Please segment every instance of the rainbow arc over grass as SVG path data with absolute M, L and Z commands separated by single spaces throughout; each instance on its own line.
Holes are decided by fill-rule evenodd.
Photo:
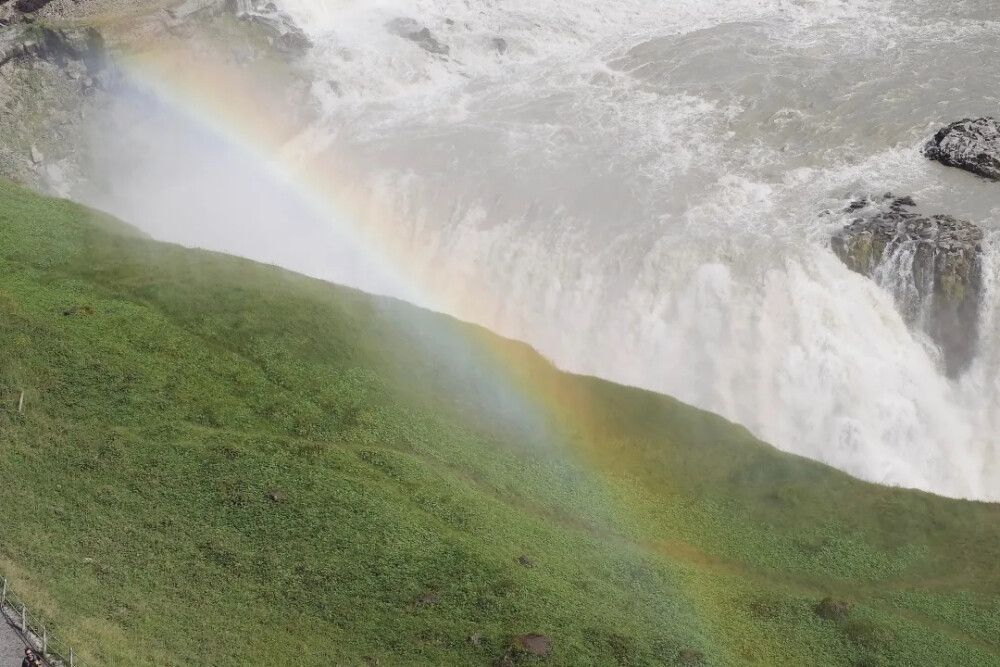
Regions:
M 338 156 L 314 134 L 281 120 L 291 116 L 261 101 L 260 93 L 268 88 L 239 69 L 173 49 L 149 52 L 127 59 L 126 68 L 138 81 L 152 89 L 159 98 L 268 169 L 271 174 L 321 214 L 362 253 L 364 258 L 414 303 L 470 321 L 488 321 L 503 295 L 494 295 L 473 279 L 457 290 L 452 283 L 445 288 L 422 270 L 421 261 L 401 239 L 412 226 L 395 212 L 368 199 L 350 179 L 350 156 Z M 618 527 L 625 536 L 651 517 L 626 510 L 636 500 L 654 507 L 655 490 L 644 488 L 644 476 L 661 460 L 650 461 L 621 429 L 621 413 L 629 408 L 606 402 L 611 393 L 595 389 L 595 384 L 539 362 L 538 355 L 525 344 L 516 344 L 486 330 L 442 317 L 438 344 L 476 362 L 479 377 L 494 385 L 513 409 L 505 412 L 535 432 L 533 440 L 549 442 L 552 455 L 570 464 L 570 469 L 603 490 L 601 504 L 622 522 Z M 662 593 L 666 596 L 682 596 L 704 616 L 716 611 L 711 592 L 677 582 L 677 588 Z M 634 542 L 634 536 L 621 542 L 659 557 L 677 558 L 677 544 Z M 583 520 L 578 524 L 582 530 L 601 530 Z M 656 400 L 646 396 L 643 403 Z
M 365 261 L 407 301 L 472 322 L 487 321 L 501 301 L 469 277 L 443 285 L 448 269 L 429 275 L 404 241 L 411 226 L 388 208 L 363 195 L 350 177 L 349 156 L 337 156 L 317 133 L 283 120 L 293 116 L 266 95 L 269 85 L 247 71 L 173 44 L 124 58 L 123 65 L 137 83 L 154 93 L 160 100 L 220 138 L 226 144 L 267 169 L 270 175 L 320 214 L 361 254 Z M 588 410 L 583 396 L 562 380 L 562 374 L 554 371 L 539 372 L 537 362 L 524 346 L 499 343 L 496 335 L 476 335 L 475 328 L 457 323 L 440 332 L 442 345 L 455 346 L 480 361 L 481 373 L 492 374 L 492 381 L 519 397 L 521 415 L 535 423 L 546 424 L 551 436 L 577 440 Z

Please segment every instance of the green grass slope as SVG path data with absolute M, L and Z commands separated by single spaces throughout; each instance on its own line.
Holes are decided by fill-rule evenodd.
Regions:
M 730 423 L 665 397 L 557 371 L 527 347 L 439 315 L 235 258 L 152 242 L 128 227 L 77 206 L 0 183 L 0 567 L 91 665 L 317 665 L 444 666 L 549 664 L 569 666 L 736 665 L 1000 665 L 1000 509 L 863 483 L 822 465 L 780 453 Z M 552 655 L 542 659 L 510 650 L 511 636 L 536 632 L 552 638 Z M 849 612 L 828 620 L 815 612 L 826 596 L 849 603 Z

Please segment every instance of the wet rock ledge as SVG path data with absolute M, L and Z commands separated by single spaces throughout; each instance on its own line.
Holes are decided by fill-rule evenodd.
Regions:
M 976 174 L 984 178 L 996 181 L 1000 180 L 1000 127 L 995 119 L 991 117 L 974 119 L 964 119 L 953 123 L 939 130 L 924 148 L 924 155 L 947 166 L 956 167 Z
M 947 376 L 955 377 L 968 368 L 976 352 L 980 303 L 983 297 L 982 274 L 983 231 L 973 224 L 947 215 L 924 215 L 915 211 L 916 204 L 910 197 L 896 198 L 888 193 L 880 198 L 867 198 L 854 201 L 845 211 L 855 216 L 851 222 L 831 238 L 832 249 L 850 269 L 873 279 L 891 292 L 908 324 L 922 329 L 940 347 Z

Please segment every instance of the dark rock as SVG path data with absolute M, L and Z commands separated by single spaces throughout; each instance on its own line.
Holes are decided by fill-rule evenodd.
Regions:
M 17 0 L 15 6 L 18 11 L 25 13 L 32 13 L 42 8 L 51 2 L 53 0 Z
M 274 37 L 275 41 L 275 45 L 279 51 L 290 54 L 303 52 L 314 46 L 306 34 L 295 26 L 284 21 L 282 24 L 284 28 L 283 32 Z
M 508 44 L 504 38 L 500 37 L 495 37 L 492 41 L 493 46 L 496 52 L 502 55 L 508 53 Z
M 0 65 L 19 57 L 28 56 L 35 56 L 64 68 L 71 63 L 83 63 L 90 72 L 98 72 L 106 66 L 106 54 L 104 41 L 99 32 L 91 28 L 86 29 L 58 30 L 35 26 L 30 31 L 19 25 L 0 29 Z
M 272 502 L 282 502 L 288 499 L 287 493 L 280 489 L 272 489 L 266 493 L 266 498 Z
M 289 15 L 278 10 L 274 3 L 268 3 L 259 7 L 245 0 L 231 5 L 227 4 L 238 17 L 260 25 L 273 40 L 273 44 L 278 50 L 288 54 L 300 54 L 313 46 L 311 41 L 302 29 L 297 26 Z
M 523 566 L 529 568 L 533 568 L 535 565 L 531 559 L 525 555 L 521 555 L 517 560 Z
M 981 257 L 984 232 L 973 224 L 945 215 L 921 215 L 911 210 L 916 206 L 911 197 L 876 200 L 869 199 L 852 202 L 844 211 L 859 216 L 831 238 L 832 249 L 850 269 L 875 280 L 892 293 L 907 324 L 921 328 L 940 347 L 947 375 L 954 378 L 969 366 L 975 354 L 978 338 L 979 308 L 983 294 Z
M 924 154 L 929 158 L 950 166 L 966 170 L 991 180 L 1000 180 L 1000 127 L 995 119 L 991 117 L 974 119 L 965 119 L 953 123 L 939 130 L 924 148 Z
M 429 29 L 421 25 L 413 19 L 402 17 L 390 21 L 384 26 L 391 33 L 415 42 L 423 49 L 434 54 L 447 56 L 450 52 L 450 47 L 438 41 L 432 34 Z
M 91 28 L 80 30 L 53 30 L 43 29 L 39 54 L 48 60 L 64 68 L 71 62 L 82 62 L 86 67 L 88 72 L 95 74 L 104 70 L 107 65 L 107 59 L 105 45 L 103 38 L 99 32 Z
M 513 638 L 512 643 L 513 647 L 517 649 L 533 655 L 547 657 L 551 655 L 552 651 L 552 643 L 550 638 L 541 634 L 531 633 L 530 634 L 520 635 Z
M 825 620 L 831 620 L 840 623 L 846 622 L 850 614 L 850 609 L 848 603 L 841 601 L 835 601 L 832 597 L 827 597 L 822 600 L 813 608 L 816 615 Z
M 696 650 L 686 649 L 687 650 L 682 650 L 678 653 L 677 662 L 682 665 L 701 665 L 704 661 L 704 654 L 701 652 Z

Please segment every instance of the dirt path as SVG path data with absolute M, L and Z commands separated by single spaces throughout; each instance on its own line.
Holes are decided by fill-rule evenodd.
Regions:
M 23 653 L 25 645 L 17 631 L 6 622 L 6 619 L 0 616 L 0 667 L 19 667 L 23 658 Z

